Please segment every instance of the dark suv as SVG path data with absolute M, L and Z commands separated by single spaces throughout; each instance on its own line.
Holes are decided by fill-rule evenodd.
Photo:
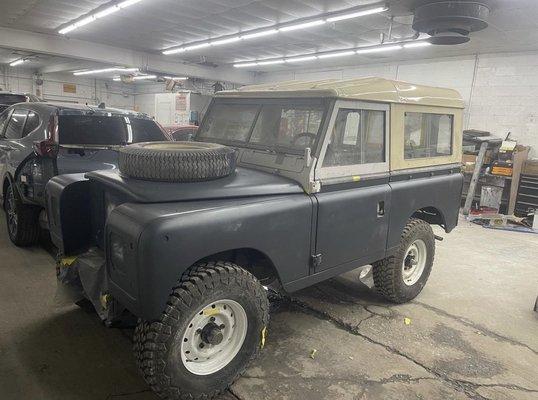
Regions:
M 25 93 L 15 93 L 3 91 L 0 91 L 0 113 L 1 113 L 10 106 L 14 104 L 25 102 L 41 102 L 41 100 L 34 95 Z
M 426 284 L 433 264 L 436 240 L 430 224 L 440 225 L 449 233 L 457 224 L 463 178 L 461 173 L 463 101 L 457 91 L 373 78 L 340 81 L 271 83 L 217 94 L 206 113 L 194 142 L 150 143 L 133 144 L 119 150 L 119 171 L 96 171 L 81 175 L 66 175 L 53 178 L 47 186 L 51 234 L 61 254 L 58 270 L 60 280 L 79 289 L 78 296 L 89 298 L 105 322 L 111 322 L 126 309 L 140 319 L 134 334 L 135 355 L 144 378 L 163 399 L 208 399 L 220 393 L 239 376 L 264 345 L 269 317 L 267 289 L 294 291 L 362 266 L 372 265 L 374 285 L 390 302 L 403 303 L 416 297 Z
M 139 113 L 81 105 L 56 103 L 35 103 L 27 102 L 11 106 L 0 115 L 0 196 L 7 214 L 7 224 L 9 236 L 13 243 L 19 246 L 31 245 L 36 242 L 40 231 L 40 227 L 47 228 L 47 214 L 43 212 L 45 204 L 44 189 L 49 179 L 56 175 L 104 169 L 114 169 L 117 165 L 117 149 L 127 144 L 141 142 L 169 140 L 169 136 L 152 120 Z

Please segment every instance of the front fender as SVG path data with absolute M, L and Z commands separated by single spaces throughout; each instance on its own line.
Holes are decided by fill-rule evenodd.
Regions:
M 116 234 L 125 238 L 127 264 L 122 271 L 107 262 L 113 295 L 134 313 L 147 319 L 157 319 L 163 311 L 172 288 L 185 270 L 203 258 L 228 250 L 247 248 L 257 250 L 267 255 L 274 265 L 283 284 L 308 275 L 311 249 L 312 200 L 306 194 L 192 202 L 149 204 L 126 203 L 118 207 L 110 214 L 107 224 L 107 244 L 111 236 Z M 107 252 L 107 261 L 111 257 Z

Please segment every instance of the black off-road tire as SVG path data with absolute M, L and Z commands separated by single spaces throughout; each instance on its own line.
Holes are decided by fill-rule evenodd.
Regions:
M 421 292 L 427 281 L 431 271 L 433 264 L 435 252 L 435 238 L 431 226 L 423 220 L 411 218 L 403 230 L 399 246 L 395 254 L 382 260 L 378 261 L 373 264 L 373 277 L 375 288 L 388 300 L 395 303 L 404 303 L 413 299 Z M 407 251 L 410 245 L 418 239 L 420 239 L 425 243 L 427 252 L 425 268 L 417 282 L 410 286 L 405 284 L 402 274 L 402 264 Z
M 248 365 L 259 353 L 261 346 L 261 336 L 269 321 L 269 302 L 264 288 L 252 274 L 230 262 L 218 261 L 198 264 L 184 274 L 170 295 L 166 308 L 163 312 L 160 320 L 154 322 L 139 320 L 134 335 L 134 352 L 138 366 L 144 378 L 154 392 L 162 398 L 173 400 L 183 400 L 210 399 L 224 392 L 236 379 L 242 375 Z M 248 321 L 248 325 L 246 337 L 237 355 L 222 369 L 209 375 L 196 375 L 186 369 L 177 350 L 183 334 L 195 314 L 205 305 L 224 298 L 236 301 L 244 308 Z
M 235 149 L 220 144 L 197 142 L 148 142 L 133 144 L 120 149 L 119 154 L 119 169 L 123 175 L 133 178 L 145 180 L 169 182 L 190 182 L 211 180 L 226 177 L 235 171 L 237 153 Z
M 9 185 L 6 192 L 4 202 L 4 207 L 6 214 L 6 224 L 9 237 L 13 244 L 20 247 L 26 247 L 34 245 L 39 241 L 41 230 L 38 219 L 40 210 L 38 207 L 24 204 L 13 185 Z M 16 227 L 13 228 L 10 224 L 10 214 L 16 219 Z M 11 214 L 12 210 L 14 214 Z

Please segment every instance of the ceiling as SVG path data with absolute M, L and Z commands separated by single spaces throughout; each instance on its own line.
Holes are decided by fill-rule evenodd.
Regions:
M 71 32 L 67 36 L 71 38 L 159 55 L 163 49 L 187 43 L 269 26 L 319 14 L 378 2 L 378 0 L 146 0 Z M 353 19 L 242 42 L 191 51 L 167 57 L 171 61 L 210 65 L 229 65 L 239 61 L 296 55 L 305 53 L 354 47 L 379 43 L 380 34 L 388 31 L 390 14 L 396 15 L 393 31 L 394 37 L 404 37 L 413 34 L 411 13 L 415 5 L 428 0 L 389 0 L 390 12 Z M 356 64 L 479 53 L 538 50 L 538 0 L 482 0 L 493 8 L 487 30 L 472 34 L 470 43 L 457 46 L 432 46 L 405 52 L 363 55 L 344 59 L 330 59 L 317 62 L 316 66 Z M 0 16 L 0 27 L 57 35 L 58 29 L 93 10 L 114 2 L 99 0 L 1 0 L 3 10 Z M 264 71 L 301 68 L 305 65 L 278 65 L 255 68 Z M 0 50 L 0 63 L 12 60 L 4 52 Z M 46 64 L 45 56 L 35 64 Z

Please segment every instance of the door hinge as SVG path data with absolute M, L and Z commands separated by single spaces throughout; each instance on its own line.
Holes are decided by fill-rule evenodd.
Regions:
M 311 255 L 311 265 L 314 269 L 320 266 L 322 262 L 322 254 Z

